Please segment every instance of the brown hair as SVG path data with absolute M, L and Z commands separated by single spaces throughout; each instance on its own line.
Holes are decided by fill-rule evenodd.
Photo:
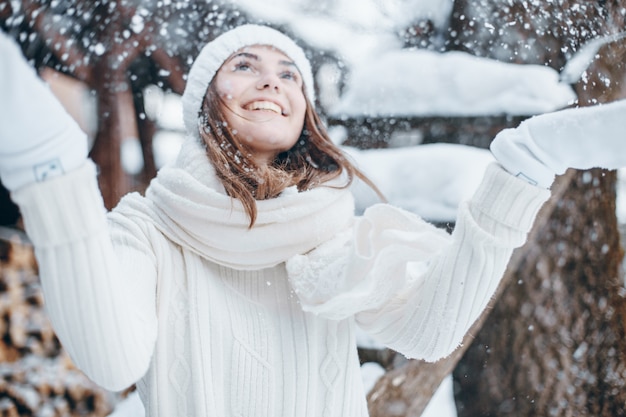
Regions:
M 244 208 L 250 219 L 249 228 L 254 225 L 257 215 L 256 200 L 261 200 L 275 198 L 287 187 L 295 185 L 299 191 L 311 189 L 324 184 L 328 181 L 338 177 L 345 171 L 347 180 L 340 188 L 348 188 L 356 176 L 367 184 L 384 200 L 382 194 L 372 182 L 346 158 L 343 152 L 332 142 L 319 116 L 307 97 L 304 128 L 296 144 L 289 150 L 279 153 L 272 163 L 266 166 L 261 166 L 255 163 L 245 145 L 238 141 L 227 123 L 223 112 L 224 106 L 215 86 L 215 82 L 211 82 L 204 98 L 200 115 L 199 132 L 207 148 L 207 154 L 228 195 L 241 201 Z

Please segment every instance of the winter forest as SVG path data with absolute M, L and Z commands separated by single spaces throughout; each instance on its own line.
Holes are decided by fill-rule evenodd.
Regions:
M 532 116 L 572 106 L 587 106 L 626 98 L 626 0 L 267 0 L 0 0 L 0 27 L 20 44 L 22 51 L 91 138 L 90 155 L 100 169 L 100 186 L 108 209 L 129 191 L 142 191 L 163 164 L 175 155 L 181 140 L 182 125 L 179 100 L 192 59 L 206 42 L 228 29 L 251 21 L 272 25 L 299 41 L 312 63 L 317 84 L 317 105 L 332 136 L 379 186 L 391 203 L 416 213 L 448 231 L 453 229 L 457 204 L 471 193 L 491 157 L 487 149 L 495 134 Z M 621 188 L 620 172 L 596 169 L 588 171 L 569 171 L 558 178 L 526 244 L 515 252 L 495 297 L 453 355 L 434 364 L 408 359 L 362 336 L 359 349 L 371 417 L 585 416 L 610 417 L 626 415 L 626 292 L 624 288 Z M 132 388 L 120 393 L 107 392 L 92 383 L 74 366 L 56 338 L 45 313 L 32 247 L 23 231 L 19 212 L 3 187 L 0 189 L 0 416 L 92 416 L 143 417 Z M 360 211 L 375 201 L 357 183 L 353 190 Z

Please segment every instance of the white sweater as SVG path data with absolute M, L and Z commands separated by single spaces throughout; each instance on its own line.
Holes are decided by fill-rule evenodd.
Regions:
M 522 245 L 540 207 L 550 194 L 513 177 L 492 164 L 473 198 L 461 207 L 452 238 L 413 215 L 387 205 L 377 205 L 358 218 L 353 218 L 348 191 L 323 187 L 302 193 L 287 193 L 276 199 L 259 202 L 259 224 L 249 231 L 240 206 L 223 195 L 200 149 L 186 148 L 175 166 L 161 170 L 144 197 L 135 194 L 126 198 L 107 216 L 97 186 L 94 166 L 90 163 L 70 174 L 20 189 L 13 196 L 23 213 L 28 233 L 35 244 L 47 309 L 60 340 L 78 366 L 96 382 L 109 389 L 120 390 L 136 382 L 148 417 L 205 416 L 363 417 L 368 415 L 355 343 L 357 325 L 387 345 L 410 357 L 436 360 L 453 352 L 494 293 L 514 248 Z

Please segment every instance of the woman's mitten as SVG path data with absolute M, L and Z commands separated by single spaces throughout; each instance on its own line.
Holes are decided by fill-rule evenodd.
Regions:
M 594 106 L 568 109 L 536 116 L 524 121 L 516 128 L 502 130 L 492 142 L 490 148 L 498 162 L 510 173 L 542 187 L 549 188 L 554 180 L 555 175 L 563 174 L 569 168 L 588 169 L 597 167 L 611 169 L 626 167 L 626 100 L 621 100 L 612 103 Z
M 11 191 L 37 181 L 42 181 L 80 167 L 86 159 L 88 151 L 87 137 L 24 58 L 16 43 L 0 30 L 0 178 L 5 187 Z

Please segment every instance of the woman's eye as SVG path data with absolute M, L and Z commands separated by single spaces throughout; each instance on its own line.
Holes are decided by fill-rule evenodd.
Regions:
M 281 78 L 289 80 L 297 81 L 297 75 L 295 72 L 289 71 L 285 71 L 281 73 Z
M 252 66 L 246 61 L 242 61 L 236 64 L 235 63 L 234 70 L 237 71 L 247 71 L 252 69 Z

